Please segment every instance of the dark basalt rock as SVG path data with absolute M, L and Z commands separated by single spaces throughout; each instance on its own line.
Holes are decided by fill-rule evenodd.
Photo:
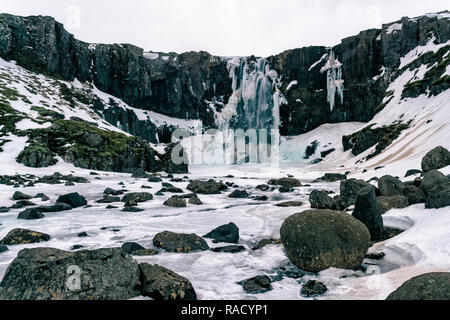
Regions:
M 383 214 L 393 208 L 405 208 L 409 206 L 409 202 L 407 197 L 401 195 L 398 195 L 394 196 L 381 196 L 376 198 L 376 201 L 381 214 Z M 421 189 L 417 188 L 415 189 L 419 190 Z
M 2 244 L 0 244 L 0 253 L 1 253 L 5 252 L 9 250 L 7 246 Z
M 410 206 L 411 205 L 419 203 L 424 203 L 426 200 L 426 196 L 423 190 L 419 187 L 409 184 L 405 184 L 405 188 L 403 194 L 407 199 L 407 200 Z
M 428 195 L 426 201 L 425 206 L 427 209 L 436 208 L 436 209 L 441 208 L 448 206 L 450 206 L 450 179 L 448 178 L 447 177 L 447 181 L 438 185 L 434 186 L 431 190 L 428 191 Z
M 63 195 L 59 197 L 58 196 L 57 203 L 64 203 L 69 205 L 73 207 L 81 207 L 87 205 L 87 202 L 85 198 L 77 193 L 72 193 L 64 195 Z
M 354 204 L 355 204 L 357 195 L 358 195 L 359 191 L 365 187 L 371 187 L 372 185 L 362 180 L 352 179 L 348 179 L 350 180 L 341 181 L 340 188 L 340 197 L 342 204 L 344 207 L 348 207 Z
M 329 196 L 326 192 L 317 190 L 313 190 L 310 195 L 309 199 L 311 206 L 311 208 L 322 209 L 330 209 L 332 210 L 336 209 L 336 205 L 334 199 Z
M 150 297 L 156 300 L 196 300 L 197 298 L 195 291 L 191 283 L 185 278 L 177 274 L 170 270 L 158 265 L 152 265 L 145 263 L 141 263 L 139 265 L 141 285 L 142 283 L 141 291 L 142 295 Z
M 49 206 L 42 206 L 35 208 L 41 212 L 58 212 L 72 210 L 73 208 L 72 206 L 65 203 L 56 203 L 56 204 Z
M 189 204 L 200 205 L 204 204 L 203 203 L 196 194 L 194 194 L 189 197 Z
M 0 213 L 5 213 L 10 211 L 10 208 L 6 207 L 0 207 Z
M 384 229 L 383 220 L 381 216 L 382 212 L 376 200 L 375 189 L 372 185 L 372 187 L 367 187 L 361 190 L 358 195 L 356 201 L 355 208 L 352 214 L 354 218 L 358 219 L 360 221 L 365 224 L 369 231 L 371 235 L 371 240 L 378 240 L 382 238 Z
M 110 203 L 119 202 L 121 201 L 120 197 L 114 196 L 105 196 L 104 198 L 96 201 L 96 203 Z
M 131 202 L 135 203 L 144 202 L 151 200 L 153 200 L 153 196 L 151 193 L 145 192 L 137 192 L 135 193 L 129 193 L 123 196 L 121 201 L 126 203 Z
M 312 297 L 322 295 L 327 291 L 327 287 L 322 283 L 318 281 L 314 280 L 310 280 L 303 285 L 300 294 L 305 297 Z
M 447 166 L 450 165 L 450 151 L 449 151 L 445 148 L 441 146 L 439 146 L 430 151 L 423 157 L 421 165 L 424 172 L 428 172 L 432 170 L 436 170 Z
M 12 199 L 15 200 L 27 200 L 32 199 L 32 196 L 28 195 L 18 191 L 16 191 L 13 195 Z
M 284 202 L 276 204 L 277 207 L 299 207 L 303 205 L 303 202 L 297 201 L 287 201 L 289 202 Z
M 239 229 L 234 223 L 230 223 L 226 225 L 223 225 L 213 230 L 204 236 L 205 238 L 209 238 L 214 240 L 214 242 L 215 242 L 238 243 L 239 239 Z
M 440 172 L 435 170 L 433 170 L 424 174 L 424 177 L 420 185 L 420 187 L 424 192 L 426 195 L 436 186 L 446 183 L 450 179 Z
M 269 185 L 275 185 L 284 187 L 289 188 L 298 187 L 302 186 L 301 182 L 297 179 L 288 177 L 287 178 L 273 179 L 268 182 Z
M 260 275 L 237 283 L 242 285 L 245 292 L 254 294 L 257 293 L 263 293 L 272 290 L 271 281 L 270 277 L 263 275 Z
M 185 207 L 187 206 L 186 201 L 186 200 L 177 196 L 173 196 L 164 202 L 165 207 L 166 206 L 173 207 L 179 207 L 177 208 Z
M 131 254 L 135 251 L 145 249 L 145 248 L 138 244 L 134 242 L 126 242 L 121 246 L 122 252 L 129 254 Z
M 325 173 L 325 175 L 318 180 L 320 180 L 328 182 L 334 182 L 338 181 L 347 180 L 347 176 L 343 174 L 335 173 Z
M 395 291 L 388 296 L 386 300 L 450 300 L 450 272 L 434 272 L 432 273 L 428 273 L 417 276 L 410 279 L 404 283 Z
M 413 175 L 420 174 L 423 172 L 420 170 L 415 169 L 411 169 L 407 171 L 405 175 L 405 178 Z
M 161 178 L 157 176 L 150 176 L 150 179 L 149 177 L 148 182 L 154 182 L 154 183 L 163 181 L 162 178 Z
M 40 198 L 42 202 L 50 200 L 50 198 L 44 194 L 43 193 L 39 193 L 33 198 Z
M 220 193 L 228 188 L 226 185 L 221 182 L 216 182 L 215 180 L 211 179 L 207 181 L 202 181 L 198 180 L 191 182 L 187 187 L 187 189 L 195 193 L 202 194 L 220 194 Z
M 10 207 L 13 209 L 20 209 L 29 206 L 35 206 L 36 204 L 28 200 L 20 200 L 17 202 L 12 206 Z
M 208 245 L 204 239 L 194 234 L 182 234 L 166 231 L 161 233 L 156 234 L 153 240 L 153 243 L 155 247 L 163 249 L 170 252 L 186 253 L 198 251 L 205 251 L 210 249 Z
M 121 190 L 115 190 L 111 188 L 106 188 L 103 193 L 105 196 L 109 196 L 111 195 L 115 196 L 123 194 L 123 191 Z
M 389 175 L 388 175 L 381 177 L 378 182 L 378 188 L 382 196 L 389 196 L 402 195 L 404 191 L 405 187 L 405 185 L 399 179 Z
M 268 191 L 270 188 L 268 185 L 264 184 L 260 185 L 259 184 L 256 188 L 257 190 L 264 191 Z
M 0 285 L 0 299 L 5 300 L 117 300 L 128 299 L 140 295 L 139 288 L 140 283 L 138 263 L 128 255 L 122 253 L 119 248 L 103 249 L 92 251 L 85 251 L 69 252 L 51 248 L 23 249 L 9 266 Z M 75 277 L 81 273 L 80 282 L 75 281 Z M 74 286 L 71 291 L 70 285 Z
M 135 251 L 134 252 L 133 250 L 132 255 L 137 256 L 153 256 L 159 254 L 159 251 L 155 249 L 140 249 Z
M 31 220 L 36 220 L 41 219 L 45 217 L 45 215 L 41 213 L 42 212 L 35 208 L 30 208 L 32 209 L 27 209 L 23 211 L 18 214 L 18 219 Z
M 0 242 L 2 244 L 11 245 L 24 244 L 37 243 L 51 240 L 50 239 L 50 236 L 47 234 L 25 229 L 12 229 Z
M 231 246 L 217 247 L 212 249 L 212 251 L 216 252 L 227 253 L 238 253 L 244 251 L 245 251 L 245 247 L 240 245 L 229 245 Z
M 235 190 L 227 196 L 230 198 L 248 198 L 249 196 L 249 194 L 244 190 Z

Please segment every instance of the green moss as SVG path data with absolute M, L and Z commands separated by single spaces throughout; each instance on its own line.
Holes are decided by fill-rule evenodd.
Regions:
M 0 126 L 3 126 L 1 130 L 0 129 L 0 133 L 4 134 L 10 132 L 14 132 L 16 131 L 15 126 L 15 124 L 25 118 L 25 116 L 14 109 L 11 106 L 8 102 L 2 99 L 0 99 Z
M 38 112 L 38 114 L 42 117 L 50 117 L 60 119 L 64 119 L 64 115 L 61 114 L 51 110 L 46 109 L 42 107 L 34 106 L 33 107 L 32 105 L 31 110 Z
M 447 76 L 444 76 L 440 78 L 433 82 L 433 85 L 439 85 L 443 83 L 449 83 L 450 85 L 450 77 L 449 75 L 445 75 Z
M 400 136 L 401 132 L 409 128 L 411 121 L 407 122 L 409 123 L 397 123 L 390 126 L 386 126 L 382 127 L 383 133 L 383 135 L 376 145 L 375 150 L 372 154 L 368 155 L 366 159 L 368 160 L 376 156 L 382 152 L 396 139 Z

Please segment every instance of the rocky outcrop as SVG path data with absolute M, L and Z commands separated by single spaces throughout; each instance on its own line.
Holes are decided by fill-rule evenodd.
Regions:
M 435 272 L 424 274 L 409 279 L 387 297 L 387 300 L 450 300 L 450 273 L 446 272 Z
M 153 240 L 155 247 L 163 249 L 170 252 L 185 253 L 209 250 L 209 246 L 204 239 L 194 234 L 182 234 L 166 231 L 156 234 Z

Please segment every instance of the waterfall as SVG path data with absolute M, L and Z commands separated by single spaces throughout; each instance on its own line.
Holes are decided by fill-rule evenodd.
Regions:
M 320 72 L 322 73 L 327 70 L 327 100 L 330 105 L 330 110 L 334 111 L 336 91 L 339 96 L 341 100 L 342 105 L 343 101 L 344 80 L 342 80 L 342 63 L 335 57 L 334 52 L 330 50 L 327 63 L 321 68 Z
M 222 110 L 216 113 L 216 125 L 222 130 L 230 128 L 237 129 L 278 129 L 280 124 L 279 108 L 281 100 L 279 89 L 280 82 L 276 70 L 271 70 L 267 60 L 263 58 L 245 57 L 231 58 L 227 64 L 232 82 L 232 94 L 228 102 Z

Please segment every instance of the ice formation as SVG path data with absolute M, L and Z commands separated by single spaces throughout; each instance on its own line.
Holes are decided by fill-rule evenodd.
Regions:
M 335 99 L 336 91 L 339 96 L 341 100 L 341 105 L 343 102 L 344 80 L 342 78 L 342 63 L 335 57 L 334 52 L 330 50 L 327 63 L 320 69 L 321 73 L 327 70 L 327 100 L 330 104 L 330 110 L 333 111 L 335 104 Z

